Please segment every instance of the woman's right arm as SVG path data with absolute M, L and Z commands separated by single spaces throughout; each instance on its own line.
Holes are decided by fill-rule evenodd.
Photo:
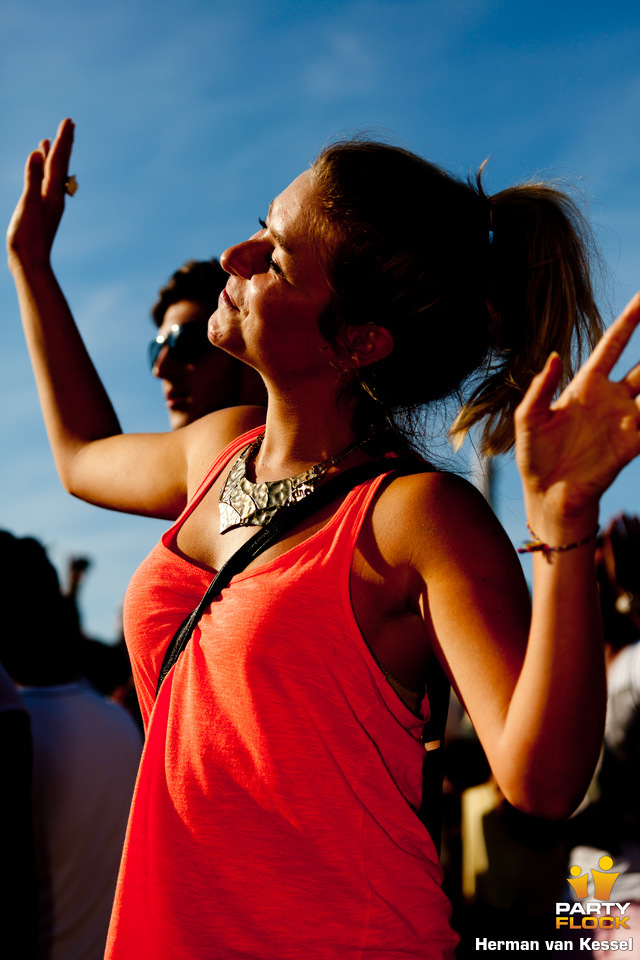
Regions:
M 23 192 L 10 224 L 7 239 L 9 265 L 16 287 L 23 323 L 46 426 L 59 474 L 66 489 L 80 498 L 113 509 L 167 518 L 177 516 L 186 501 L 189 436 L 180 431 L 170 434 L 122 435 L 118 419 L 85 347 L 51 267 L 50 251 L 64 209 L 65 187 L 74 129 L 71 120 L 62 121 L 53 145 L 44 140 L 27 160 Z

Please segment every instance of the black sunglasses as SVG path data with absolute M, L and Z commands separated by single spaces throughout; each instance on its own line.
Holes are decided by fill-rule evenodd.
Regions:
M 162 349 L 166 346 L 171 356 L 172 360 L 178 363 L 189 363 L 200 359 L 212 347 L 207 335 L 207 321 L 196 321 L 172 326 L 167 335 L 160 334 L 149 344 L 148 351 L 149 363 L 152 370 Z

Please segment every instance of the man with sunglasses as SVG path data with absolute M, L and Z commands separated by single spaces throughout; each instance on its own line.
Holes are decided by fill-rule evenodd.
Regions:
M 149 346 L 149 358 L 152 374 L 161 380 L 171 429 L 178 429 L 215 410 L 242 404 L 266 405 L 266 394 L 260 377 L 255 371 L 211 344 L 207 337 L 207 321 L 217 307 L 219 293 L 224 288 L 228 276 L 215 258 L 208 261 L 190 260 L 177 270 L 159 293 L 158 299 L 152 310 L 152 317 L 158 328 L 158 334 Z

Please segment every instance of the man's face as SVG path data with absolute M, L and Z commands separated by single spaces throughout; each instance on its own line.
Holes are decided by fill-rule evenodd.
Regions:
M 211 310 L 201 303 L 185 300 L 171 305 L 166 312 L 157 336 L 167 340 L 160 349 L 152 368 L 153 375 L 161 380 L 171 428 L 176 429 L 192 422 L 206 414 L 234 403 L 234 395 L 236 391 L 236 364 L 232 357 L 209 343 L 207 337 L 207 323 Z

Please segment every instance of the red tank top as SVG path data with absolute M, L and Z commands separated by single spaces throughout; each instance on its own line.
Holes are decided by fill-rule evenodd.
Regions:
M 441 889 L 441 868 L 432 841 L 415 812 L 421 803 L 422 727 L 430 712 L 425 698 L 422 720 L 414 716 L 395 693 L 366 645 L 352 611 L 349 590 L 350 564 L 362 522 L 383 478 L 364 483 L 349 494 L 325 527 L 281 556 L 234 578 L 202 618 L 179 662 L 165 680 L 154 707 L 154 695 L 160 665 L 171 636 L 202 595 L 212 575 L 175 553 L 176 532 L 227 462 L 259 432 L 253 430 L 233 443 L 215 462 L 187 509 L 134 574 L 125 603 L 125 628 L 147 734 L 121 867 L 106 957 L 110 960 L 334 960 L 452 957 L 456 938 L 449 926 L 450 906 Z

